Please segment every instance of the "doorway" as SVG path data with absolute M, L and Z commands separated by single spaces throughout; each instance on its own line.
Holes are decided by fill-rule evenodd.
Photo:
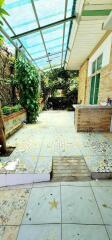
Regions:
M 97 74 L 91 78 L 91 83 L 90 98 L 90 104 L 97 104 L 98 102 L 99 87 L 100 83 L 100 74 L 101 73 Z

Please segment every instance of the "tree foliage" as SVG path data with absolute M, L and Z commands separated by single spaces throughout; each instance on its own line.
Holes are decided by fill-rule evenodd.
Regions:
M 78 72 L 74 71 L 69 71 L 65 70 L 62 68 L 58 69 L 54 69 L 51 71 L 45 73 L 42 78 L 41 85 L 43 93 L 46 97 L 50 92 L 50 95 L 53 95 L 57 89 L 62 89 L 64 94 L 67 96 L 67 95 L 71 90 L 76 89 L 77 91 L 78 85 L 77 76 Z
M 3 25 L 3 21 L 1 20 L 3 16 L 4 18 L 4 15 L 10 15 L 6 12 L 8 11 L 4 11 L 6 10 L 4 9 L 3 6 L 5 2 L 5 0 L 0 0 L 0 29 Z M 3 43 L 4 38 L 3 37 L 0 33 L 0 47 Z
M 16 61 L 16 74 L 15 83 L 19 91 L 20 98 L 20 102 L 22 106 L 26 109 L 27 113 L 27 118 L 29 123 L 35 122 L 38 115 L 38 109 L 39 111 L 38 102 L 38 98 L 39 92 L 38 94 L 39 82 L 39 75 L 35 66 L 28 62 L 24 57 L 20 55 L 18 59 Z

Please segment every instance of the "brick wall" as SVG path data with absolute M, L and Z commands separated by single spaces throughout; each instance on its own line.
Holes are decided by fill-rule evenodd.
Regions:
M 79 84 L 78 97 L 78 101 L 79 103 L 83 103 L 83 105 L 86 101 L 86 97 L 87 85 L 87 75 L 88 65 L 88 61 L 86 61 L 82 66 L 79 73 Z
M 78 132 L 110 132 L 111 122 L 112 111 L 112 107 L 106 106 L 108 107 L 98 106 L 83 106 L 80 105 L 76 107 L 75 114 L 75 127 Z

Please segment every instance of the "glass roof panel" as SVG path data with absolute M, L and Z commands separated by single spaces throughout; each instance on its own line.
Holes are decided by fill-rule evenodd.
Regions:
M 31 1 L 29 0 L 6 0 L 5 3 L 5 8 L 8 12 L 11 15 L 6 17 L 6 18 L 8 22 L 14 30 L 16 34 L 22 33 L 37 27 L 37 23 L 35 17 L 32 7 Z
M 39 68 L 49 68 L 49 66 L 50 68 L 49 63 L 47 58 L 42 59 L 34 62 L 38 65 Z
M 45 50 L 43 44 L 40 33 L 39 32 L 35 32 L 37 33 L 30 34 L 20 38 L 20 40 L 25 47 L 34 59 L 35 58 L 40 57 L 44 55 L 45 54 Z
M 40 21 L 40 26 L 43 26 L 60 20 L 64 18 L 65 1 L 66 0 L 60 0 L 62 1 L 58 0 L 34 0 L 35 6 L 38 13 L 39 23 Z
M 76 0 L 68 0 L 67 13 L 66 17 L 70 17 L 72 14 L 72 8 L 74 3 L 75 5 Z
M 65 12 L 65 0 L 10 0 L 6 0 L 5 9 L 9 12 L 10 16 L 6 16 L 6 19 L 9 25 L 9 26 L 4 22 L 4 29 L 8 34 L 11 37 L 16 35 L 17 40 L 12 40 L 17 43 L 19 47 L 21 43 L 27 51 L 31 56 L 31 58 L 36 59 L 36 64 L 41 68 L 50 67 L 48 59 L 48 55 L 52 65 L 56 64 L 61 65 L 62 57 L 62 49 L 64 50 L 63 58 L 63 62 L 66 55 L 66 51 L 70 26 L 70 22 L 66 22 L 65 35 L 64 32 L 64 23 L 47 28 L 41 31 L 43 35 L 43 40 L 39 29 L 35 33 L 35 29 L 45 25 L 53 23 L 60 20 L 64 20 Z M 75 2 L 78 0 L 68 0 L 68 4 L 67 8 L 66 17 L 70 17 L 73 11 L 72 10 L 73 4 L 75 12 Z M 35 15 L 33 6 L 32 5 L 32 1 L 34 1 L 35 10 L 39 19 L 39 26 L 38 26 Z M 62 48 L 63 41 L 63 33 L 64 35 L 64 44 Z M 10 29 L 10 26 L 13 30 L 13 33 Z M 17 35 L 21 33 L 21 37 Z M 34 30 L 32 34 L 31 35 L 31 31 Z M 44 57 L 45 58 L 39 59 L 38 58 Z M 47 54 L 45 53 L 47 49 Z M 27 53 L 25 54 L 29 57 Z M 54 54 L 57 52 L 57 55 Z

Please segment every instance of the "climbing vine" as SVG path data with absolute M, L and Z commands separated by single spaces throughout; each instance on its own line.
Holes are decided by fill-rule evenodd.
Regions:
M 18 59 L 16 61 L 16 72 L 15 83 L 17 88 L 19 92 L 20 100 L 21 105 L 26 109 L 27 113 L 27 117 L 28 123 L 30 123 L 35 122 L 38 115 L 39 106 L 38 105 L 38 99 L 39 95 L 38 91 L 39 85 L 39 75 L 34 65 L 29 62 L 21 55 L 20 55 Z

